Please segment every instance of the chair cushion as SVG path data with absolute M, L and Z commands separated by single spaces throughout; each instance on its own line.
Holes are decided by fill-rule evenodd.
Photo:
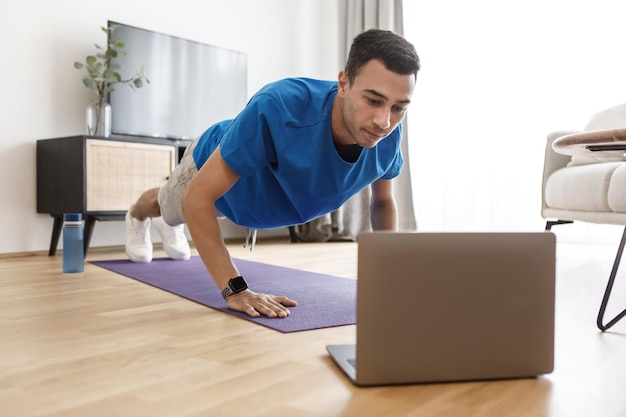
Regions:
M 620 170 L 620 181 L 624 181 L 621 186 L 622 194 L 626 183 L 626 164 L 617 162 L 600 163 L 568 167 L 557 170 L 547 179 L 545 187 L 545 200 L 548 207 L 553 208 L 572 210 L 607 212 L 613 211 L 611 205 L 622 208 L 626 207 L 626 198 L 618 192 L 619 185 L 613 186 L 611 204 L 608 197 L 613 175 L 620 167 L 625 169 L 622 175 Z
M 608 190 L 608 203 L 613 212 L 626 212 L 626 164 L 621 164 L 614 172 L 612 176 Z

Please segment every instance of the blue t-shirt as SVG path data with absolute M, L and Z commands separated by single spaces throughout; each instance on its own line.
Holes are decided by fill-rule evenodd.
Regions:
M 373 148 L 364 148 L 355 163 L 347 162 L 340 157 L 334 145 L 331 129 L 331 110 L 337 91 L 337 82 L 292 78 L 271 83 L 259 91 L 235 119 L 221 122 L 211 127 L 201 137 L 192 154 L 199 170 L 219 144 L 223 159 L 240 177 L 234 186 L 216 202 L 216 209 L 236 224 L 253 229 L 264 229 L 301 224 L 337 209 L 352 196 L 377 179 L 391 179 L 399 174 L 404 162 L 400 150 L 401 132 L 400 126 Z

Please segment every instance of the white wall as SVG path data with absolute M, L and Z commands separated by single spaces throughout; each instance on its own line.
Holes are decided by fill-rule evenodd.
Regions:
M 405 5 L 405 35 L 415 44 L 423 63 L 409 117 L 409 130 L 414 194 L 419 230 L 542 230 L 545 222 L 540 216 L 543 161 L 547 133 L 555 130 L 582 129 L 594 112 L 626 102 L 626 55 L 624 45 L 624 20 L 626 5 L 623 0 L 528 0 L 520 3 L 495 0 L 448 0 L 433 2 L 406 0 Z M 606 231 L 612 243 L 623 229 L 617 226 L 580 225 L 555 227 L 556 234 L 595 238 Z
M 248 88 L 251 95 L 267 82 L 287 76 L 305 76 L 335 79 L 338 71 L 336 43 L 337 7 L 334 0 L 202 0 L 146 0 L 94 2 L 79 0 L 9 0 L 2 5 L 4 41 L 0 43 L 2 94 L 0 105 L 0 184 L 1 190 L 0 207 L 1 253 L 48 250 L 53 218 L 36 212 L 35 145 L 37 139 L 69 136 L 83 133 L 85 105 L 93 99 L 92 93 L 82 85 L 80 72 L 73 68 L 73 62 L 94 51 L 93 43 L 104 43 L 105 37 L 99 28 L 111 20 L 246 52 L 249 60 Z M 92 246 L 118 245 L 123 243 L 123 222 L 97 222 L 92 240 Z

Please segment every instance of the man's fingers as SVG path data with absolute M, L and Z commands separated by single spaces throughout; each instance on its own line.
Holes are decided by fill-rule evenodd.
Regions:
M 265 295 L 262 300 L 259 308 L 264 309 L 266 311 L 257 310 L 261 313 L 269 317 L 279 317 L 283 318 L 290 315 L 290 311 L 278 301 L 277 302 L 277 297 L 270 295 Z
M 256 309 L 251 306 L 247 306 L 249 307 L 245 310 L 245 313 L 249 315 L 251 317 L 258 317 L 261 315 Z
M 271 296 L 275 301 L 284 306 L 293 307 L 297 306 L 297 302 L 288 298 L 284 296 Z

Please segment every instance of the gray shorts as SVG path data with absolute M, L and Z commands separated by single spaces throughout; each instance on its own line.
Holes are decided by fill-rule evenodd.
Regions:
M 167 182 L 159 189 L 158 200 L 160 207 L 161 215 L 164 221 L 171 226 L 175 226 L 185 223 L 184 216 L 182 210 L 182 200 L 189 184 L 198 171 L 193 156 L 193 150 L 200 139 L 195 139 L 186 149 L 179 163 L 169 177 Z

